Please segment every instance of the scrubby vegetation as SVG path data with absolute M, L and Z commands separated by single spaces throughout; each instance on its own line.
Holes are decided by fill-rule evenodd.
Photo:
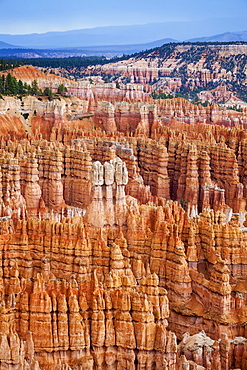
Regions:
M 236 105 L 236 104 L 232 106 L 227 106 L 227 109 L 233 110 L 239 112 L 243 112 L 243 110 L 240 105 Z
M 172 99 L 174 96 L 171 94 L 159 93 L 153 92 L 152 94 L 151 92 L 151 97 L 154 99 Z

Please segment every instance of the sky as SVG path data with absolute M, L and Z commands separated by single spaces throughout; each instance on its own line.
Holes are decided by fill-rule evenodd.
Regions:
M 225 18 L 232 17 L 247 17 L 247 0 L 142 0 L 33 0 L 0 0 L 0 34 L 17 34 L 40 33 L 52 31 L 62 31 L 89 28 L 100 26 L 142 24 L 159 22 L 182 21 L 190 21 L 204 19 L 212 17 L 221 17 Z

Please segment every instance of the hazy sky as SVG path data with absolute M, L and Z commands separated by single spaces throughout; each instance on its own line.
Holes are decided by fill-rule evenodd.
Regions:
M 37 32 L 60 31 L 76 29 L 89 28 L 100 26 L 119 25 L 142 24 L 155 22 L 178 21 L 183 21 L 199 19 L 204 19 L 210 17 L 246 17 L 247 13 L 247 0 L 137 0 L 29 0 L 0 0 L 0 33 L 19 34 L 32 33 Z

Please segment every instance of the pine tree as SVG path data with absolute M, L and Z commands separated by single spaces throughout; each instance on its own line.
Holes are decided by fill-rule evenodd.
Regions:
M 2 78 L 0 78 L 0 94 L 3 94 L 4 92 L 4 83 Z
M 24 94 L 27 94 L 28 92 L 28 84 L 25 82 L 23 86 L 24 88 Z
M 62 95 L 68 91 L 66 87 L 65 88 L 64 84 L 60 84 L 62 85 L 59 85 L 57 90 L 58 94 L 61 94 Z
M 5 77 L 3 74 L 1 80 L 2 81 L 3 91 L 4 94 L 5 92 Z
M 34 95 L 36 95 L 40 92 L 37 81 L 35 79 L 33 82 L 32 80 L 31 89 L 31 93 Z
M 6 64 L 4 59 L 1 59 L 0 64 L 0 70 L 2 71 L 6 69 Z
M 25 93 L 25 89 L 22 81 L 20 79 L 18 82 L 18 93 L 22 95 Z
M 10 73 L 8 73 L 8 74 L 5 81 L 5 93 L 8 95 L 16 95 L 18 92 L 18 86 L 17 81 L 15 77 L 12 77 Z
M 51 89 L 47 88 L 45 88 L 43 93 L 44 95 L 49 97 L 50 99 L 52 97 L 52 93 Z

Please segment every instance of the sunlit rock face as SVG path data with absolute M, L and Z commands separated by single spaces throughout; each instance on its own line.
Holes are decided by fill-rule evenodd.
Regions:
M 107 76 L 113 79 L 117 77 L 118 81 L 125 83 L 128 81 L 132 84 L 136 84 L 140 85 L 148 92 L 152 92 L 170 94 L 185 93 L 187 94 L 193 92 L 193 97 L 197 96 L 198 100 L 203 102 L 207 101 L 215 103 L 229 103 L 229 105 L 242 104 L 247 108 L 246 99 L 239 99 L 239 91 L 244 92 L 247 79 L 247 71 L 246 67 L 247 53 L 247 48 L 246 43 L 232 43 L 226 44 L 214 43 L 191 43 L 185 44 L 174 43 L 172 44 L 164 44 L 163 46 L 141 52 L 131 57 L 114 63 L 110 63 L 100 66 L 98 65 L 85 68 L 84 74 L 94 76 Z M 236 91 L 236 86 L 238 86 L 238 94 Z
M 239 125 L 230 129 L 222 125 L 199 123 L 200 117 L 207 117 L 208 109 L 198 107 L 193 111 L 194 123 L 182 120 L 191 105 L 180 99 L 165 103 L 106 101 L 98 101 L 101 110 L 90 116 L 86 102 L 75 97 L 65 98 L 53 103 L 53 110 L 60 113 L 52 118 L 42 111 L 51 102 L 30 97 L 23 98 L 27 119 L 22 116 L 23 110 L 19 99 L 8 97 L 1 100 L 1 117 L 7 124 L 1 127 L 0 146 L 0 362 L 3 369 L 41 370 L 46 369 L 70 370 L 87 369 L 163 369 L 168 370 L 209 369 L 213 370 L 245 369 L 247 348 L 245 323 L 246 319 L 247 226 L 245 218 L 247 180 L 246 175 L 247 147 L 245 130 Z M 222 112 L 221 108 L 215 106 L 213 111 Z M 246 119 L 244 111 L 239 117 Z

